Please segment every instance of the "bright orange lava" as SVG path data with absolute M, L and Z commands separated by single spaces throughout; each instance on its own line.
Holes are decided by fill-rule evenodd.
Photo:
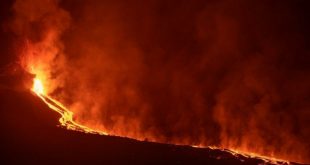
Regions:
M 44 94 L 44 90 L 43 85 L 41 81 L 42 80 L 40 80 L 36 78 L 33 80 L 33 84 L 32 91 L 36 93 L 37 94 Z
M 70 130 L 78 131 L 86 133 L 89 133 L 103 135 L 108 135 L 108 133 L 102 131 L 94 130 L 88 127 L 81 125 L 77 123 L 73 120 L 73 112 L 69 111 L 66 107 L 59 102 L 46 95 L 44 92 L 44 88 L 43 84 L 41 80 L 37 78 L 34 78 L 33 82 L 33 86 L 31 90 L 48 105 L 48 107 L 55 111 L 61 115 L 61 117 L 59 120 L 61 126 L 66 128 Z M 241 152 L 237 150 L 229 150 L 211 146 L 193 146 L 191 147 L 198 148 L 204 148 L 215 149 L 224 151 L 229 152 L 233 155 L 237 157 L 242 156 L 249 158 L 258 158 L 264 160 L 265 162 L 277 164 L 291 164 L 287 161 L 270 157 L 263 156 L 253 153 L 247 153 Z
M 33 83 L 32 91 L 48 105 L 48 107 L 55 111 L 61 115 L 61 117 L 59 120 L 59 121 L 61 124 L 61 126 L 65 127 L 68 129 L 82 132 L 86 133 L 90 133 L 103 135 L 107 135 L 107 133 L 105 132 L 94 130 L 85 126 L 81 125 L 77 123 L 73 120 L 73 113 L 66 108 L 65 107 L 64 105 L 48 96 L 44 93 L 44 89 L 43 84 L 41 80 L 37 78 L 34 78 Z

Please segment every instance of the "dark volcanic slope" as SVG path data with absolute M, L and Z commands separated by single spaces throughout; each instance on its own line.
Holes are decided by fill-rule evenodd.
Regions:
M 227 152 L 208 149 L 200 149 L 184 146 L 179 146 L 142 142 L 124 138 L 95 135 L 66 130 L 57 126 L 59 116 L 48 108 L 40 99 L 28 92 L 18 92 L 10 90 L 2 89 L 0 93 L 1 101 L 1 109 L 0 114 L 1 120 L 1 129 L 2 133 L 1 138 L 1 160 L 0 164 L 77 164 L 237 164 L 259 164 L 264 162 L 262 160 L 245 158 L 241 156 L 238 158 Z

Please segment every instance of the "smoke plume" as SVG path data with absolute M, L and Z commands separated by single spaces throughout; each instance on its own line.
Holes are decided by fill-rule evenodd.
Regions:
M 147 1 L 137 0 L 129 1 L 69 0 L 65 1 L 33 0 L 19 0 L 14 4 L 15 18 L 13 23 L 15 32 L 23 41 L 24 58 L 34 60 L 33 64 L 40 70 L 45 77 L 48 88 L 48 93 L 67 106 L 75 115 L 75 120 L 92 128 L 102 130 L 114 135 L 167 143 L 207 146 L 211 145 L 302 162 L 310 162 L 310 132 L 309 121 L 310 115 L 309 40 L 309 26 L 301 2 L 249 1 L 178 1 L 153 0 Z

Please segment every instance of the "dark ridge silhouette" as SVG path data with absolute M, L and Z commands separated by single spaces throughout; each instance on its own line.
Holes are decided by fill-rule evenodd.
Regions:
M 178 146 L 166 144 L 161 144 L 149 142 L 143 142 L 125 138 L 110 136 L 103 136 L 67 130 L 61 127 L 57 127 L 59 115 L 55 112 L 51 110 L 35 95 L 28 91 L 19 91 L 8 89 L 0 89 L 1 104 L 1 110 L 0 112 L 1 122 L 0 126 L 2 131 L 1 140 L 1 164 L 96 164 L 220 164 L 233 164 L 237 165 L 242 164 L 251 165 L 264 163 L 263 159 L 247 158 L 241 155 L 235 156 L 226 151 L 217 150 L 206 148 L 195 148 L 188 146 Z

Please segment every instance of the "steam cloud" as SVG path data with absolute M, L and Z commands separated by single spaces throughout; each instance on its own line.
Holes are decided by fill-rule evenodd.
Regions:
M 50 86 L 49 93 L 66 105 L 74 112 L 77 121 L 93 128 L 104 130 L 111 134 L 161 142 L 196 145 L 212 145 L 263 154 L 301 162 L 310 162 L 310 133 L 309 120 L 310 116 L 309 35 L 299 7 L 303 4 L 268 1 L 208 1 L 203 0 L 194 2 L 182 1 L 135 0 L 131 1 L 107 1 L 91 0 L 87 1 L 75 0 L 60 1 L 36 0 L 17 0 L 14 6 L 16 16 L 13 24 L 16 33 L 22 39 L 27 40 L 27 53 L 40 59 L 37 63 L 43 69 Z

